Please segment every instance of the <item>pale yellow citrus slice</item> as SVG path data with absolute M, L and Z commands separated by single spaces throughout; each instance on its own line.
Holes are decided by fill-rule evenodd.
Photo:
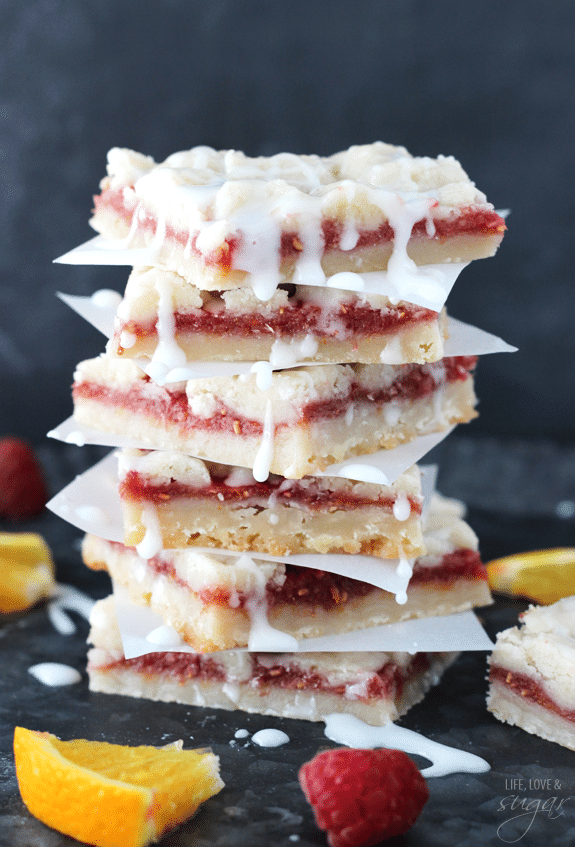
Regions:
M 52 734 L 16 727 L 14 737 L 14 752 L 18 782 L 22 798 L 31 813 L 45 824 L 65 834 L 96 847 L 143 847 L 194 814 L 200 804 L 221 790 L 223 783 L 219 776 L 219 760 L 210 750 L 184 750 L 173 745 L 163 748 L 147 746 L 131 747 L 84 740 L 61 741 Z
M 507 556 L 488 563 L 487 568 L 490 586 L 493 591 L 508 595 L 525 597 L 541 604 L 551 604 L 562 598 L 575 594 L 575 548 L 556 548 Z
M 50 549 L 42 537 L 35 533 L 16 533 L 0 532 L 0 612 L 7 613 L 22 611 L 29 608 L 41 598 L 49 596 L 55 588 L 54 575 L 54 566 Z

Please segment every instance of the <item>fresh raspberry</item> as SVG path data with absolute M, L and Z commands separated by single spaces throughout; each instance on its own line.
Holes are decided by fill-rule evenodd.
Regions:
M 19 520 L 31 517 L 41 511 L 48 499 L 47 490 L 42 471 L 37 459 L 30 445 L 21 439 L 10 437 L 0 438 L 0 517 L 15 520 Z
M 362 847 L 378 844 L 381 840 L 404 833 L 412 826 L 428 799 L 429 793 L 425 780 L 411 759 L 403 751 L 383 749 L 375 750 L 342 748 L 321 752 L 299 770 L 299 781 L 306 798 L 313 808 L 317 826 L 327 832 L 327 839 L 331 847 Z

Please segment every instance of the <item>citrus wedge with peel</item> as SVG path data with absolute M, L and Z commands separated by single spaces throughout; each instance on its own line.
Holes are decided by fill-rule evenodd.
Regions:
M 132 747 L 79 739 L 63 741 L 48 733 L 16 727 L 14 737 L 14 750 L 17 778 L 22 799 L 31 813 L 46 825 L 78 840 L 97 847 L 141 847 L 159 839 L 162 835 L 194 814 L 202 802 L 220 791 L 224 784 L 219 775 L 219 760 L 210 750 L 184 750 L 173 745 L 162 748 L 147 746 Z
M 555 548 L 518 554 L 491 561 L 486 566 L 491 590 L 507 595 L 524 597 L 544 605 L 551 604 L 565 597 L 575 594 L 575 548 Z
M 54 574 L 54 565 L 49 547 L 39 534 L 26 532 L 16 533 L 0 532 L 0 613 L 10 613 L 26 610 L 43 597 L 50 596 L 55 587 Z

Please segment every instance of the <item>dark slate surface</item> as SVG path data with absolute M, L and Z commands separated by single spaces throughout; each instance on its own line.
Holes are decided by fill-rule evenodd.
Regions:
M 43 607 L 5 622 L 0 629 L 0 847 L 62 847 L 76 843 L 44 827 L 26 812 L 17 791 L 11 748 L 14 725 L 53 732 L 63 738 L 84 737 L 128 744 L 160 744 L 182 738 L 187 746 L 211 746 L 220 757 L 225 789 L 203 807 L 197 816 L 161 841 L 163 847 L 314 847 L 326 843 L 297 784 L 297 769 L 320 749 L 334 746 L 323 734 L 324 725 L 89 693 L 85 671 L 87 623 L 74 616 L 78 630 L 75 636 L 61 636 L 51 627 Z M 463 654 L 432 692 L 402 720 L 402 724 L 440 742 L 478 754 L 491 762 L 491 772 L 478 775 L 457 774 L 429 780 L 431 798 L 417 824 L 406 836 L 387 843 L 409 847 L 470 847 L 479 843 L 491 847 L 517 840 L 526 847 L 570 847 L 575 837 L 575 753 L 496 721 L 485 709 L 485 654 Z M 527 445 L 475 444 L 451 439 L 445 445 L 442 456 L 448 469 L 459 462 L 461 470 L 444 473 L 444 492 L 461 496 L 460 486 L 473 492 L 469 520 L 479 532 L 486 558 L 521 550 L 575 544 L 575 520 L 546 513 L 525 517 L 506 510 L 505 485 L 491 485 L 492 512 L 480 498 L 489 492 L 485 476 L 498 456 L 502 483 L 512 467 L 536 489 L 537 448 L 527 452 Z M 59 581 L 76 584 L 96 598 L 109 593 L 108 577 L 87 571 L 79 562 L 78 532 L 48 513 L 18 528 L 43 531 L 57 555 Z M 41 453 L 56 489 L 100 454 L 96 449 L 54 446 Z M 49 689 L 29 676 L 27 668 L 40 661 L 61 661 L 81 670 L 82 683 L 67 688 Z M 501 601 L 481 614 L 491 637 L 514 622 L 525 604 Z M 251 734 L 264 727 L 279 727 L 289 734 L 290 743 L 278 748 L 259 748 L 248 739 L 232 743 L 236 729 L 245 728 Z M 564 802 L 558 818 L 543 811 L 507 822 L 522 811 L 504 810 L 514 796 L 544 801 L 556 796 Z M 561 467 L 570 464 L 564 450 L 547 450 L 541 503 L 561 497 L 562 489 L 548 489 L 548 478 L 562 480 Z M 553 792 L 528 788 L 529 780 L 552 779 Z M 482 457 L 482 462 L 464 472 L 461 452 Z M 525 790 L 512 789 L 511 779 L 523 779 Z M 526 452 L 534 458 L 525 465 Z

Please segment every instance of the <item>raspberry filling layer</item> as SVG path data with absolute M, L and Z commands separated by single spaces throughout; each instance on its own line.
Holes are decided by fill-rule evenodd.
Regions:
M 354 337 L 368 337 L 397 331 L 408 325 L 434 322 L 437 318 L 437 313 L 428 309 L 411 306 L 391 306 L 379 310 L 365 304 L 341 303 L 337 309 L 329 310 L 295 297 L 289 301 L 288 305 L 271 314 L 264 315 L 258 312 L 234 314 L 224 308 L 214 311 L 199 309 L 174 312 L 175 331 L 179 334 L 203 333 L 218 337 L 223 335 L 245 338 L 292 338 L 299 335 L 312 334 L 316 337 L 339 340 Z M 126 331 L 141 338 L 156 335 L 158 320 L 154 319 L 148 322 L 126 321 L 115 330 L 116 338 Z
M 161 504 L 175 498 L 206 500 L 243 507 L 253 507 L 269 508 L 294 505 L 314 511 L 328 511 L 354 509 L 364 507 L 379 507 L 391 512 L 397 497 L 382 494 L 373 497 L 359 496 L 348 490 L 330 490 L 313 481 L 307 480 L 305 486 L 296 480 L 286 480 L 281 477 L 270 477 L 265 482 L 236 486 L 227 485 L 225 481 L 213 477 L 209 486 L 196 487 L 174 479 L 160 483 L 131 470 L 121 480 L 119 486 L 121 499 L 150 502 Z M 408 498 L 412 513 L 421 513 L 421 504 L 413 498 Z
M 395 662 L 389 662 L 366 678 L 362 674 L 361 685 L 350 683 L 333 685 L 325 675 L 307 670 L 295 664 L 263 664 L 256 655 L 251 655 L 252 671 L 250 679 L 241 683 L 252 688 L 275 688 L 318 691 L 345 697 L 347 688 L 354 686 L 354 699 L 367 701 L 371 699 L 392 699 L 401 695 L 405 681 L 430 669 L 430 659 L 428 653 L 416 653 L 406 669 L 401 669 Z M 183 684 L 192 679 L 220 682 L 226 681 L 225 669 L 212 659 L 199 654 L 163 652 L 147 654 L 136 658 L 115 660 L 97 669 L 109 671 L 117 669 L 128 670 L 148 676 L 164 676 L 174 679 Z
M 469 206 L 453 212 L 448 217 L 433 219 L 433 235 L 429 234 L 427 221 L 425 217 L 413 225 L 411 238 L 442 240 L 459 235 L 490 236 L 503 233 L 506 228 L 504 219 L 493 210 Z M 124 190 L 126 186 L 113 189 L 104 189 L 101 194 L 94 197 L 95 212 L 107 214 L 111 212 L 131 227 L 133 214 L 138 214 L 137 231 L 147 241 L 156 234 L 158 226 L 157 216 L 147 210 L 141 202 L 136 205 L 132 201 L 128 207 L 125 202 Z M 204 262 L 220 265 L 224 271 L 232 268 L 234 255 L 243 248 L 241 238 L 229 238 L 222 247 L 207 257 L 198 249 L 196 244 L 199 233 L 177 230 L 167 222 L 164 239 L 178 243 L 189 252 L 202 258 Z M 394 241 L 394 230 L 387 221 L 374 229 L 360 231 L 355 250 Z M 325 252 L 339 249 L 344 232 L 344 225 L 340 220 L 324 219 L 321 224 Z M 298 232 L 281 233 L 280 256 L 282 260 L 297 257 L 303 249 Z
M 575 723 L 575 710 L 566 709 L 559 706 L 546 691 L 543 685 L 523 673 L 512 671 L 500 666 L 492 664 L 490 671 L 490 680 L 495 681 L 505 687 L 513 690 L 515 694 L 552 712 L 567 721 Z
M 350 600 L 363 597 L 380 590 L 370 584 L 337 574 L 287 564 L 285 568 L 285 579 L 282 585 L 267 583 L 265 598 L 268 610 L 286 604 L 322 607 L 327 612 Z M 447 589 L 460 580 L 486 581 L 487 574 L 477 552 L 466 549 L 459 549 L 443 556 L 441 563 L 433 567 L 419 565 L 416 560 L 408 592 L 414 586 L 428 584 Z M 190 591 L 190 586 L 179 576 L 173 563 L 157 556 L 147 561 L 148 565 L 156 574 L 167 576 L 181 587 Z M 229 606 L 232 599 L 232 592 L 224 587 L 216 587 L 194 592 L 205 605 L 213 604 Z M 233 595 L 234 608 L 244 608 L 253 595 L 236 590 Z
M 180 432 L 195 431 L 199 429 L 245 436 L 262 436 L 264 424 L 238 414 L 220 399 L 215 413 L 209 417 L 200 416 L 193 413 L 185 390 L 168 386 L 162 387 L 155 385 L 149 377 L 145 377 L 136 384 L 126 389 L 111 387 L 90 381 L 76 382 L 73 387 L 74 400 L 89 400 L 156 419 L 164 425 L 174 425 Z M 424 365 L 410 364 L 397 366 L 398 376 L 391 384 L 381 388 L 368 388 L 354 382 L 345 395 L 309 403 L 299 408 L 299 420 L 295 423 L 276 422 L 275 432 L 286 426 L 303 425 L 318 420 L 342 417 L 353 404 L 375 406 L 394 401 L 410 401 L 421 399 L 434 393 L 442 383 L 441 375 L 446 382 L 465 381 L 476 364 L 477 357 L 446 357 L 438 363 Z M 149 383 L 154 391 L 145 391 Z

